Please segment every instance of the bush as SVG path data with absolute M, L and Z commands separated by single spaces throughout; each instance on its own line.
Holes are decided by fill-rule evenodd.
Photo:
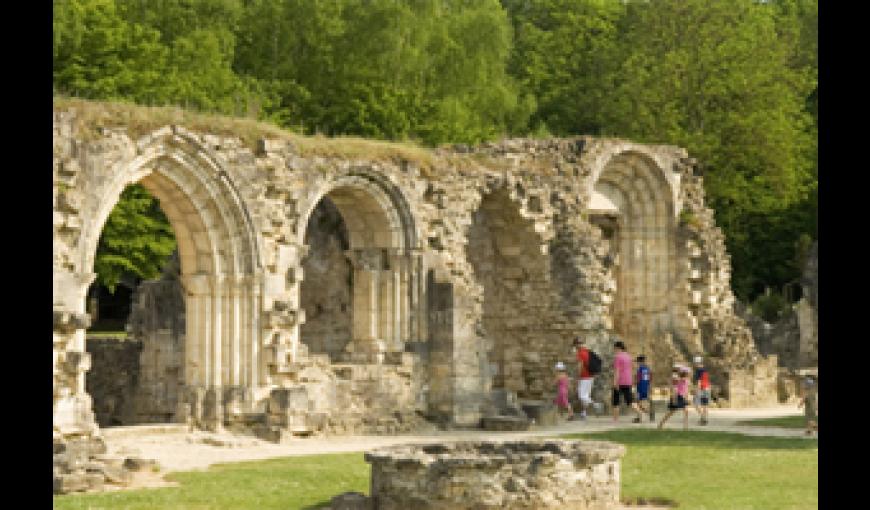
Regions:
M 755 315 L 760 317 L 768 323 L 772 323 L 777 321 L 790 309 L 790 305 L 786 299 L 779 293 L 765 293 L 758 297 L 752 304 L 752 311 Z

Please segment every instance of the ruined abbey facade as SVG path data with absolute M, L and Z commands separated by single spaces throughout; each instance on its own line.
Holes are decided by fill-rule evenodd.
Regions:
M 159 199 L 177 237 L 184 311 L 183 344 L 177 350 L 178 397 L 173 419 L 210 430 L 247 425 L 277 436 L 300 428 L 337 433 L 366 430 L 396 430 L 420 416 L 458 426 L 479 424 L 483 417 L 500 413 L 495 393 L 525 399 L 550 399 L 554 363 L 572 361 L 571 338 L 581 334 L 607 361 L 614 335 L 624 340 L 633 354 L 646 353 L 655 373 L 666 374 L 673 362 L 704 354 L 721 396 L 733 405 L 770 404 L 776 399 L 776 359 L 759 355 L 745 322 L 735 315 L 725 241 L 705 203 L 700 165 L 681 148 L 590 137 L 541 140 L 521 139 L 424 151 L 425 157 L 341 150 L 340 139 L 319 153 L 282 138 L 262 139 L 253 147 L 238 137 L 170 125 L 136 136 L 122 125 L 96 130 L 84 126 L 82 107 L 55 108 L 53 147 L 54 205 L 54 441 L 99 435 L 85 381 L 92 360 L 85 347 L 86 294 L 95 277 L 93 263 L 103 224 L 126 185 L 138 182 Z

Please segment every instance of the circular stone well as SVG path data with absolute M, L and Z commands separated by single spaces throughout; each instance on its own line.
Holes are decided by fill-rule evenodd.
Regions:
M 619 506 L 620 463 L 626 447 L 614 443 L 599 441 L 548 440 L 512 442 L 466 442 L 404 445 L 382 448 L 365 454 L 365 460 L 371 464 L 371 501 L 373 509 L 382 510 L 432 509 L 457 510 L 512 509 L 557 509 L 596 510 Z

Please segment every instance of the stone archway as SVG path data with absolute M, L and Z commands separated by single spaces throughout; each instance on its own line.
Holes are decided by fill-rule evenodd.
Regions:
M 332 360 L 365 363 L 380 363 L 391 353 L 400 353 L 406 350 L 407 342 L 420 341 L 421 272 L 417 244 L 417 234 L 410 211 L 400 191 L 371 172 L 358 172 L 340 177 L 320 191 L 300 223 L 306 227 L 301 232 L 307 253 L 302 262 L 303 278 L 300 288 L 299 302 L 305 314 L 305 321 L 299 328 L 300 341 L 313 353 L 328 354 Z
M 105 221 L 127 184 L 139 183 L 158 199 L 177 238 L 186 313 L 185 358 L 182 368 L 187 407 L 182 412 L 197 425 L 206 428 L 220 428 L 225 420 L 224 404 L 239 408 L 249 401 L 250 390 L 262 382 L 258 320 L 260 309 L 261 265 L 257 237 L 243 201 L 219 161 L 203 146 L 165 129 L 142 141 L 135 158 L 120 158 L 108 164 L 95 165 L 79 178 L 75 189 L 55 191 L 62 195 L 80 197 L 76 207 L 81 228 L 77 236 L 65 236 L 56 231 L 56 249 L 60 240 L 67 239 L 68 256 L 63 266 L 55 266 L 54 278 L 55 340 L 55 392 L 55 428 L 61 434 L 94 429 L 89 397 L 85 391 L 85 372 L 90 368 L 85 350 L 85 294 L 94 277 L 93 267 L 97 244 Z M 79 360 L 76 367 L 70 366 L 70 360 Z
M 601 171 L 595 184 L 590 209 L 591 221 L 600 228 L 609 250 L 609 259 L 614 268 L 616 292 L 612 306 L 613 328 L 615 333 L 625 340 L 630 352 L 653 354 L 657 346 L 655 342 L 675 329 L 674 313 L 678 304 L 673 298 L 673 290 L 678 280 L 674 206 L 671 188 L 661 168 L 647 156 L 634 152 L 623 152 L 612 157 Z

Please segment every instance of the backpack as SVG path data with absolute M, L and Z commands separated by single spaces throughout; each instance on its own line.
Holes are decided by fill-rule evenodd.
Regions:
M 596 375 L 601 373 L 602 367 L 602 361 L 600 357 L 592 350 L 588 350 L 589 354 L 588 362 L 588 370 L 591 375 Z

